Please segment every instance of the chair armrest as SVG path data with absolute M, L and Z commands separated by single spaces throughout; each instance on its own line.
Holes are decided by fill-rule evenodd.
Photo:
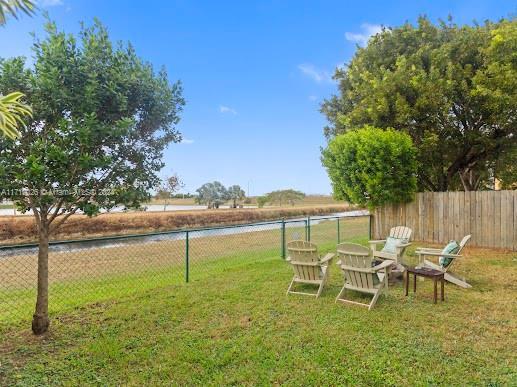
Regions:
M 328 253 L 320 260 L 320 264 L 324 264 L 330 261 L 335 257 L 335 253 Z
M 428 252 L 426 251 L 435 252 L 441 252 L 442 250 L 443 249 L 434 248 L 430 248 L 420 247 L 418 248 L 417 248 L 416 252 Z
M 409 242 L 408 243 L 400 244 L 395 245 L 395 247 L 400 248 L 404 248 L 409 246 L 413 244 Z
M 292 261 L 290 262 L 292 265 L 305 266 L 320 266 L 320 262 L 307 262 Z
M 386 268 L 389 267 L 395 263 L 394 261 L 390 260 L 386 260 L 381 263 L 373 267 L 372 268 L 373 271 L 376 272 L 378 271 Z
M 369 244 L 373 244 L 377 245 L 378 244 L 384 243 L 387 241 L 385 240 L 372 240 L 368 241 Z
M 448 254 L 440 252 L 428 251 L 417 250 L 416 253 L 419 255 L 430 256 L 434 256 L 450 258 L 461 258 L 462 256 L 463 255 L 453 254 Z
M 343 265 L 341 265 L 341 269 L 355 272 L 368 273 L 372 273 L 376 272 L 372 269 L 374 268 L 361 268 L 353 266 Z

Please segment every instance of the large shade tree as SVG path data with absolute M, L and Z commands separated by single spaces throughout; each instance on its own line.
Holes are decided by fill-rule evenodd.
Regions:
M 0 93 L 13 89 L 23 91 L 33 108 L 33 117 L 26 127 L 21 128 L 22 136 L 15 141 L 0 138 L 0 195 L 15 201 L 18 209 L 24 212 L 31 210 L 37 223 L 39 244 L 37 301 L 32 326 L 34 333 L 44 333 L 48 328 L 48 237 L 73 214 L 80 212 L 92 216 L 118 205 L 136 207 L 149 198 L 149 190 L 159 182 L 158 172 L 162 167 L 162 153 L 169 143 L 180 141 L 181 137 L 176 128 L 184 101 L 180 83 L 170 84 L 165 71 L 155 72 L 150 64 L 141 60 L 130 45 L 112 44 L 105 28 L 97 20 L 92 27 L 82 27 L 78 37 L 60 32 L 53 23 L 47 23 L 45 39 L 34 42 L 34 66 L 26 67 L 22 58 L 3 60 L 0 64 Z
M 365 125 L 399 130 L 409 134 L 418 150 L 418 185 L 421 190 L 445 191 L 451 189 L 473 190 L 483 187 L 493 175 L 496 162 L 516 145 L 517 93 L 516 20 L 469 26 L 459 26 L 451 22 L 434 25 L 426 18 L 420 18 L 417 26 L 407 23 L 398 28 L 386 29 L 370 39 L 366 47 L 358 49 L 348 65 L 337 70 L 335 76 L 340 92 L 323 103 L 322 110 L 331 124 L 324 129 L 328 139 Z M 494 173 L 504 171 L 510 164 L 499 163 Z
M 195 201 L 200 204 L 207 204 L 208 209 L 215 208 L 219 208 L 220 205 L 226 202 L 229 198 L 228 191 L 223 184 L 217 181 L 213 181 L 215 182 L 206 183 L 196 190 L 197 194 Z
M 294 206 L 295 203 L 304 199 L 305 195 L 303 192 L 292 189 L 287 189 L 285 190 L 281 190 L 273 191 L 267 194 L 267 202 L 274 204 L 277 204 L 281 206 L 287 204 Z
M 242 200 L 246 197 L 246 194 L 244 190 L 238 185 L 233 185 L 227 188 L 227 190 L 229 199 L 232 201 L 232 206 L 233 208 L 237 208 L 237 203 Z

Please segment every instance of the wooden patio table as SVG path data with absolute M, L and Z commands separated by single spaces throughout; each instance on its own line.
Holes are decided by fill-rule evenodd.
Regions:
M 408 296 L 409 280 L 410 274 L 412 274 L 414 282 L 413 287 L 413 292 L 416 292 L 417 276 L 426 277 L 432 279 L 434 284 L 434 303 L 437 304 L 437 284 L 439 280 L 441 284 L 441 301 L 444 301 L 444 284 L 445 280 L 444 277 L 444 273 L 438 270 L 428 268 L 424 267 L 406 267 L 406 278 L 405 295 Z

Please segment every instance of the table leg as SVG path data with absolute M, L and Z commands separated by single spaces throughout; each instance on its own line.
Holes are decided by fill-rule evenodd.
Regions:
M 433 281 L 434 283 L 434 304 L 438 303 L 437 302 L 437 280 L 435 277 Z
M 417 280 L 417 275 L 415 274 L 413 274 L 414 283 L 413 286 L 413 292 L 416 292 L 417 282 L 416 284 Z
M 441 301 L 444 301 L 444 285 L 445 281 L 444 280 L 444 276 L 442 276 L 441 279 Z
M 406 270 L 405 277 L 405 296 L 408 296 L 409 278 L 409 274 Z

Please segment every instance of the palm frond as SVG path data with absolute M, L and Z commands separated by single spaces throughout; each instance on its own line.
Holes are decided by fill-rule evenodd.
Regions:
M 4 96 L 0 95 L 0 132 L 9 138 L 14 139 L 19 136 L 18 126 L 24 125 L 24 117 L 32 117 L 32 108 L 20 101 L 25 95 L 17 91 Z
M 0 26 L 6 24 L 6 17 L 8 14 L 12 16 L 17 19 L 19 12 L 25 13 L 30 16 L 34 13 L 36 8 L 35 4 L 33 0 L 0 0 Z

